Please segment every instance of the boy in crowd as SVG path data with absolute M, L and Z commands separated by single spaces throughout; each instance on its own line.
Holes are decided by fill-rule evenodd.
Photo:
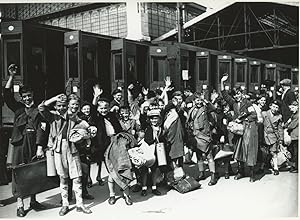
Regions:
M 283 120 L 282 116 L 279 111 L 280 107 L 279 101 L 275 100 L 273 101 L 272 101 L 270 105 L 270 109 L 267 111 L 262 112 L 264 128 L 264 140 L 266 145 L 267 145 L 272 156 L 273 163 L 274 175 L 279 175 L 279 171 L 277 159 L 277 154 L 279 150 L 280 144 L 284 143 L 283 142 L 283 126 L 282 128 Z
M 48 141 L 48 147 L 54 151 L 55 168 L 60 178 L 60 186 L 62 201 L 62 207 L 59 213 L 60 217 L 66 215 L 69 211 L 68 190 L 69 186 L 68 183 L 70 178 L 73 183 L 73 189 L 75 193 L 77 212 L 82 212 L 86 214 L 92 214 L 91 210 L 83 205 L 82 192 L 82 171 L 80 157 L 78 150 L 74 143 L 70 142 L 70 136 L 72 128 L 76 126 L 80 126 L 88 132 L 89 124 L 85 121 L 80 119 L 77 114 L 79 107 L 79 98 L 72 93 L 67 100 L 67 95 L 60 94 L 45 101 L 39 105 L 39 111 L 50 124 L 50 131 Z M 55 105 L 55 111 L 51 111 L 47 108 L 54 103 Z
M 34 102 L 33 95 L 33 90 L 26 86 L 20 87 L 19 93 L 21 97 L 21 101 L 17 102 L 14 97 L 13 88 L 13 84 L 15 74 L 16 75 L 18 68 L 15 64 L 11 64 L 8 68 L 9 78 L 5 86 L 4 93 L 4 100 L 10 110 L 11 109 L 14 113 L 14 124 L 11 139 L 11 143 L 14 147 L 12 166 L 16 166 L 23 163 L 30 163 L 33 157 L 36 156 L 39 158 L 44 156 L 43 147 L 37 145 L 37 131 L 39 126 L 41 122 L 41 118 Z M 23 183 L 16 183 L 14 176 L 12 178 L 12 193 L 17 199 L 17 217 L 24 217 L 26 213 L 25 214 L 23 199 L 18 189 L 18 185 Z M 41 210 L 46 208 L 43 205 L 36 201 L 36 195 L 31 195 L 30 207 L 35 210 Z

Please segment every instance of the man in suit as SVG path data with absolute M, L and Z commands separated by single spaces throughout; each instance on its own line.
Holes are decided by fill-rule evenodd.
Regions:
M 291 89 L 291 80 L 289 79 L 284 79 L 280 81 L 280 85 L 282 88 L 281 103 L 281 113 L 283 118 L 283 122 L 285 122 L 291 117 L 292 113 L 289 108 L 289 105 L 294 101 L 296 101 L 296 97 L 294 92 Z

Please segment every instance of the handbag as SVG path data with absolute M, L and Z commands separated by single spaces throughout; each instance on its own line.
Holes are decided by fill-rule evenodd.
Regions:
M 228 123 L 227 128 L 229 131 L 237 135 L 241 135 L 241 137 L 244 133 L 245 127 L 242 123 L 239 123 L 232 121 Z
M 201 184 L 194 179 L 193 177 L 187 176 L 186 177 L 171 185 L 172 187 L 180 193 L 186 193 L 192 191 L 201 187 Z
M 48 177 L 47 174 L 47 163 L 45 158 L 40 160 L 39 160 L 26 164 L 18 165 L 14 167 L 13 166 L 12 173 L 20 196 L 24 197 L 46 191 L 55 188 L 59 187 L 59 178 L 58 176 L 52 177 Z

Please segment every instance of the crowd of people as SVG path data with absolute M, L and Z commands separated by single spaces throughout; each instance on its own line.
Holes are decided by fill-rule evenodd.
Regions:
M 24 85 L 20 90 L 21 102 L 16 102 L 12 89 L 17 67 L 12 64 L 8 69 L 10 76 L 3 92 L 6 104 L 15 114 L 14 126 L 11 139 L 15 148 L 12 165 L 30 163 L 32 157 L 44 158 L 46 149 L 53 151 L 55 168 L 59 177 L 62 206 L 58 215 L 63 216 L 69 212 L 69 202 L 74 191 L 77 211 L 90 214 L 91 210 L 82 203 L 86 199 L 95 199 L 88 192 L 88 188 L 92 186 L 90 167 L 93 162 L 98 164 L 97 180 L 100 186 L 106 184 L 101 175 L 102 161 L 109 173 L 107 183 L 109 194 L 108 202 L 111 206 L 116 203 L 115 185 L 121 188 L 126 205 L 134 204 L 130 194 L 140 192 L 143 197 L 148 194 L 147 188 L 151 186 L 151 194 L 161 196 L 160 186 L 168 182 L 167 177 L 170 172 L 183 167 L 183 163 L 194 163 L 191 159 L 195 153 L 199 172 L 195 178 L 199 182 L 207 178 L 205 172 L 207 163 L 210 175 L 209 186 L 216 185 L 221 175 L 217 171 L 221 164 L 218 160 L 223 162 L 225 180 L 233 174 L 236 180 L 249 176 L 250 182 L 254 182 L 257 173 L 263 173 L 271 167 L 274 175 L 278 175 L 280 166 L 279 152 L 288 149 L 292 156 L 285 164 L 293 172 L 298 172 L 298 94 L 291 89 L 291 80 L 285 79 L 280 82 L 281 87 L 276 96 L 262 90 L 258 93 L 248 93 L 239 87 L 233 88 L 231 92 L 225 89 L 225 83 L 229 76 L 225 74 L 220 81 L 220 94 L 215 89 L 210 93 L 206 90 L 194 93 L 189 87 L 181 91 L 174 91 L 170 77 L 165 78 L 165 87 L 152 91 L 136 84 L 130 84 L 126 91 L 119 89 L 112 91 L 113 101 L 104 96 L 104 92 L 98 84 L 93 86 L 93 99 L 80 101 L 76 94 L 60 94 L 36 105 L 33 100 L 33 91 Z M 154 158 L 142 162 L 133 160 L 130 150 L 137 147 L 152 152 Z M 17 216 L 24 217 L 25 213 L 22 195 L 18 191 L 18 185 L 13 179 L 13 194 L 17 199 Z M 32 194 L 30 205 L 33 209 L 40 210 L 45 208 Z M 164 146 L 166 164 L 162 163 L 157 146 Z M 216 151 L 230 149 L 227 157 L 216 158 Z M 235 174 L 231 166 L 233 160 L 239 165 Z M 286 144 L 285 135 L 291 138 L 291 143 Z M 124 91 L 128 100 L 123 100 Z M 249 173 L 244 172 L 247 165 Z M 135 180 L 136 185 L 130 184 Z

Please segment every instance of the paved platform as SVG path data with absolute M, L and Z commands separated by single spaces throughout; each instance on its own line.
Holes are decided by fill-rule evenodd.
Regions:
M 132 197 L 134 202 L 133 206 L 127 206 L 122 198 L 118 199 L 115 205 L 111 206 L 107 201 L 109 195 L 107 184 L 103 186 L 97 185 L 95 179 L 97 166 L 93 163 L 92 168 L 92 178 L 94 183 L 93 187 L 89 189 L 90 194 L 95 195 L 95 200 L 89 201 L 85 201 L 85 204 L 90 207 L 93 213 L 89 215 L 76 212 L 74 202 L 70 207 L 74 209 L 65 216 L 59 218 L 70 219 L 103 219 L 107 220 L 114 219 L 201 219 L 254 219 L 271 218 L 294 217 L 298 217 L 298 174 L 286 172 L 281 172 L 279 176 L 275 176 L 271 173 L 263 176 L 259 176 L 257 181 L 253 183 L 249 183 L 249 178 L 244 178 L 237 181 L 231 177 L 228 181 L 221 177 L 216 186 L 208 186 L 209 178 L 200 182 L 202 185 L 200 189 L 185 194 L 181 194 L 174 190 L 169 190 L 166 188 L 159 188 L 163 194 L 162 196 L 153 196 L 149 188 L 147 197 L 143 197 L 138 193 L 132 193 Z M 59 189 L 54 189 L 37 195 L 37 200 L 49 208 L 43 211 L 37 212 L 33 210 L 29 210 L 25 218 L 51 219 L 59 217 L 58 213 L 60 209 L 60 198 Z M 13 198 L 6 200 L 10 203 L 4 207 L 0 208 L 0 218 L 16 218 L 16 204 Z M 10 185 L 0 186 L 0 199 L 5 199 L 11 197 L 11 190 Z M 197 169 L 197 165 L 184 166 L 188 174 L 196 177 Z M 25 199 L 25 208 L 27 209 L 29 205 L 29 200 Z M 105 169 L 103 169 L 103 177 L 107 176 Z M 121 195 L 119 190 L 117 190 L 117 195 Z

